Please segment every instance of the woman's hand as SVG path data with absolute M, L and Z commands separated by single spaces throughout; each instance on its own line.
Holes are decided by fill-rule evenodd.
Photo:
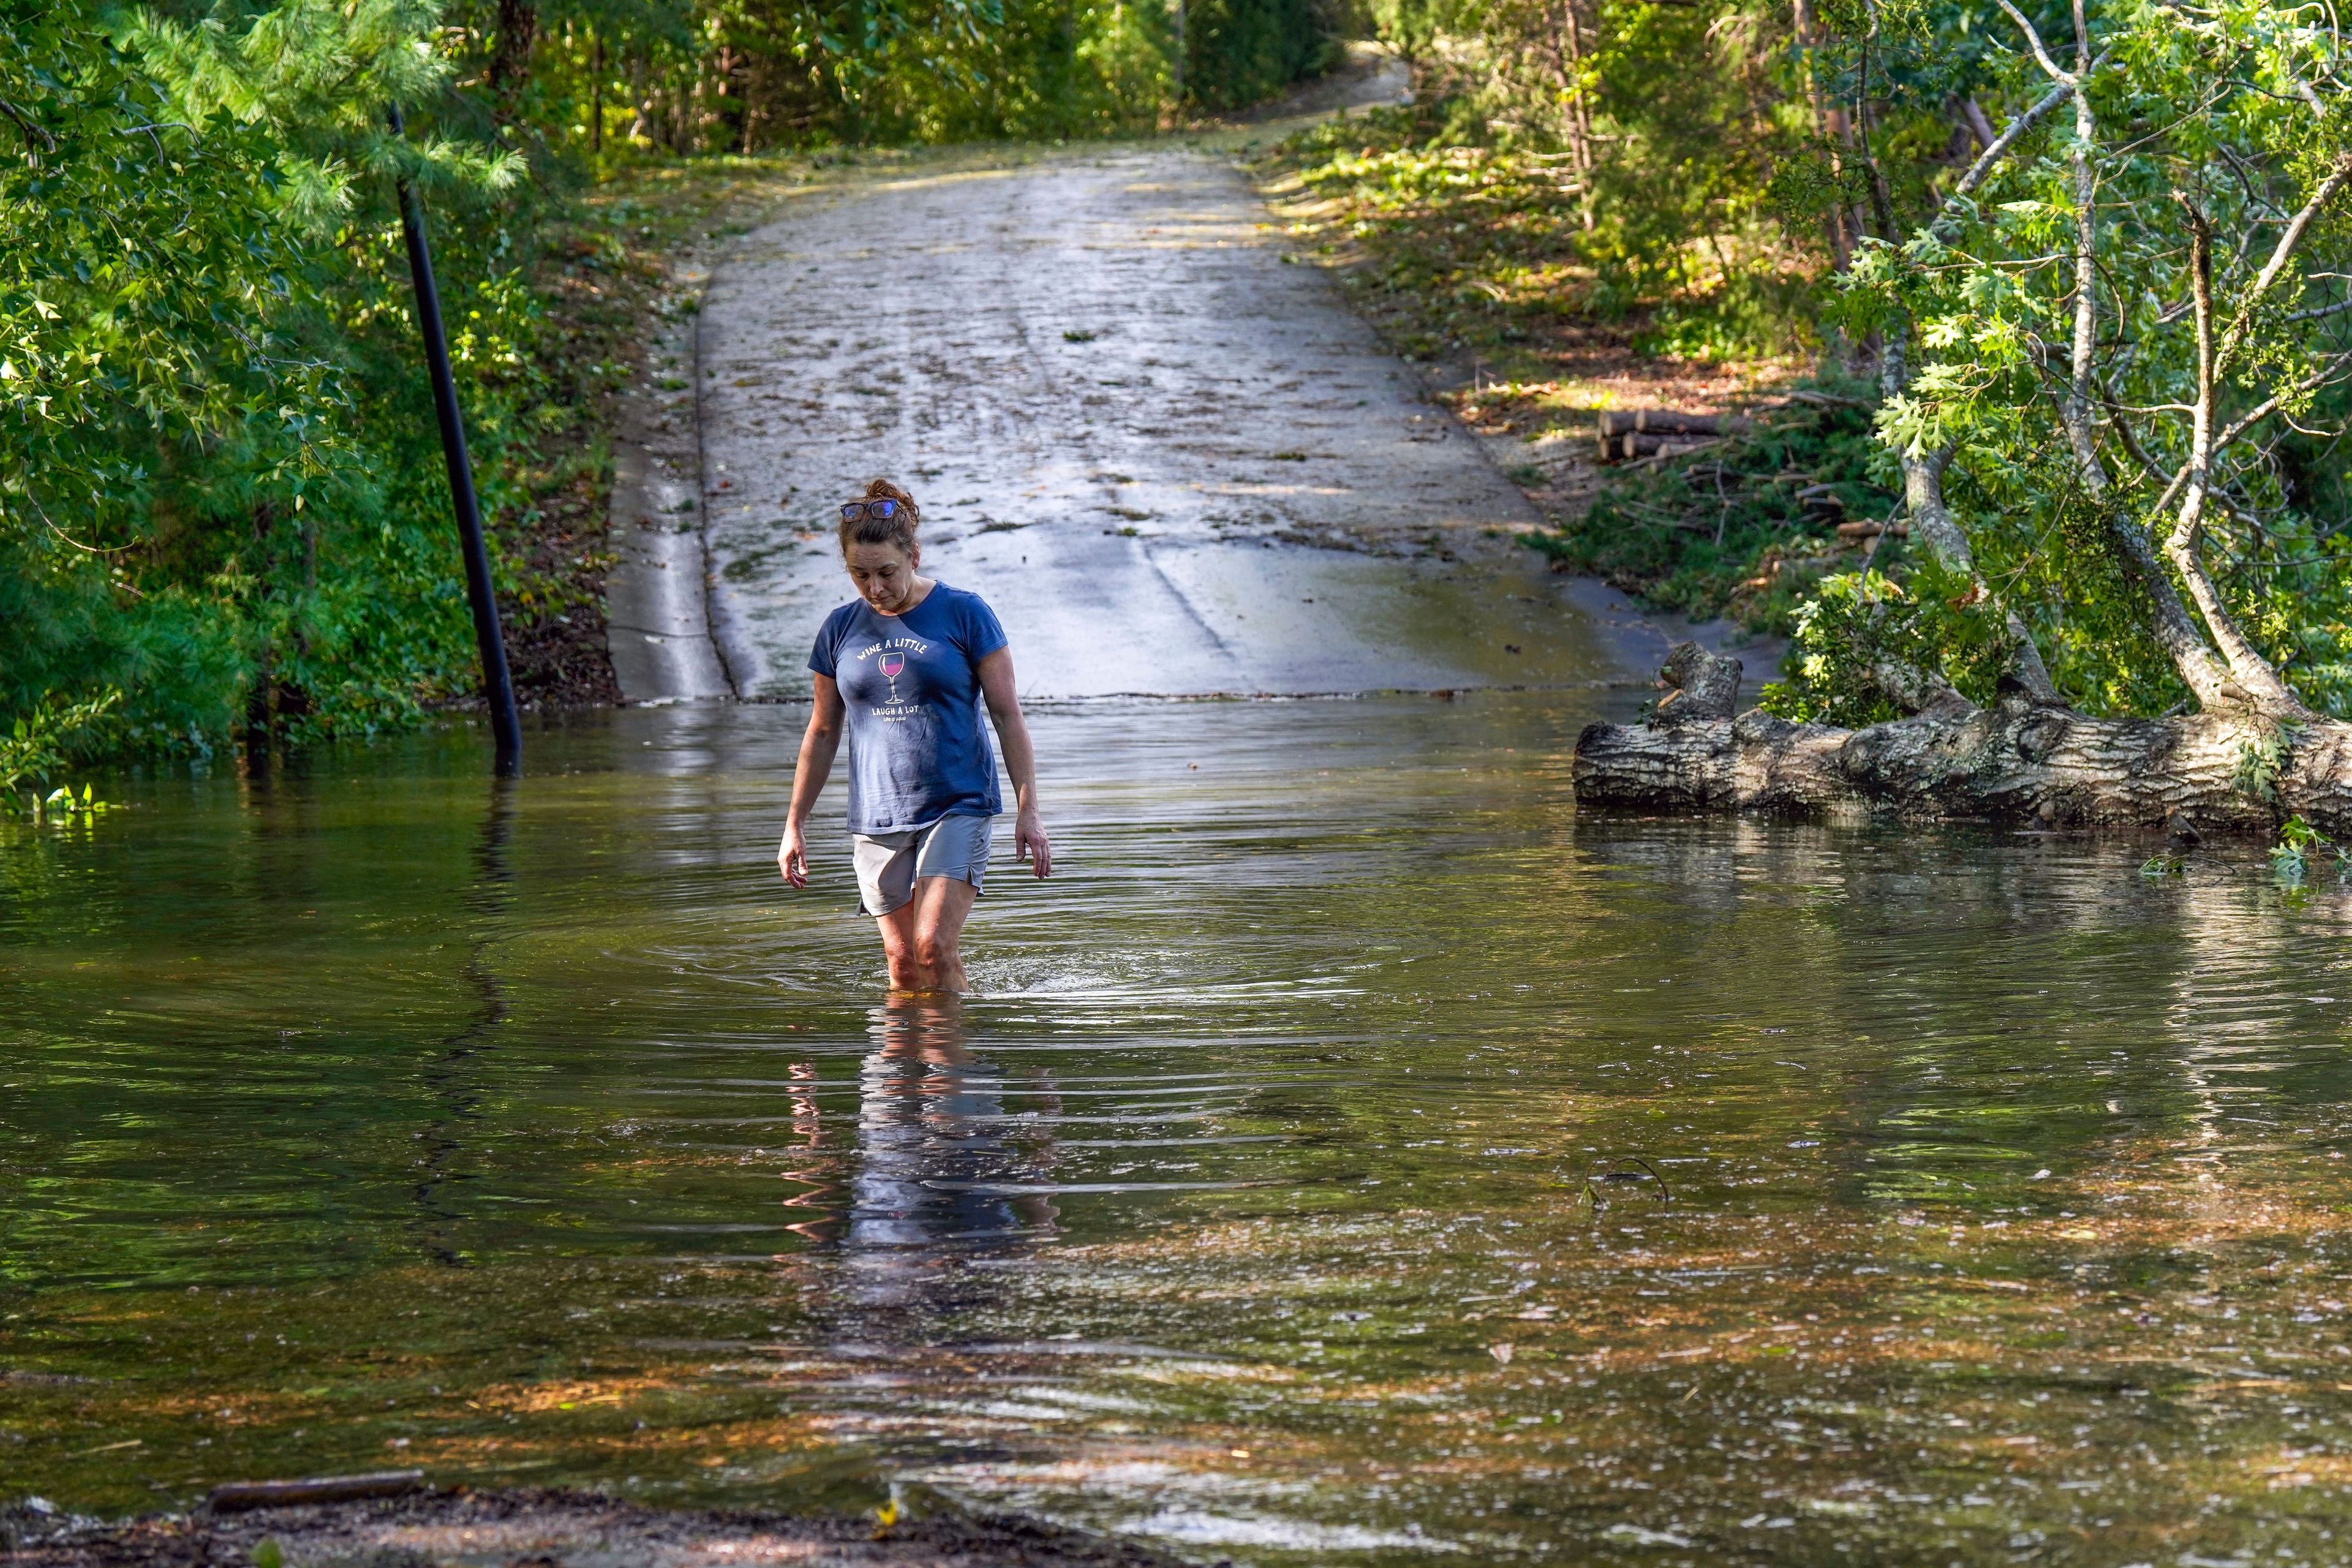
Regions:
M 805 888 L 808 882 L 804 825 L 829 774 L 842 735 L 846 710 L 835 679 L 820 673 L 814 677 L 814 704 L 796 762 L 785 828 L 777 858 L 783 879 L 794 889 Z
M 1017 813 L 1014 835 L 1016 861 L 1025 858 L 1032 861 L 1035 876 L 1042 879 L 1050 875 L 1052 858 L 1050 843 L 1034 809 L 1024 807 Z
M 997 726 L 1006 770 L 1010 773 L 1018 807 L 1014 833 L 1016 861 L 1025 858 L 1031 860 L 1036 877 L 1043 879 L 1051 874 L 1051 845 L 1042 826 L 1035 803 L 1035 770 L 1034 748 L 1018 700 L 1016 684 L 1009 648 L 1000 647 L 978 661 L 977 671 L 985 700 Z

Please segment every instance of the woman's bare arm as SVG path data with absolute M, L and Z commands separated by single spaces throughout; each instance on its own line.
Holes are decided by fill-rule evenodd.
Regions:
M 814 709 L 800 746 L 787 821 L 777 858 L 784 879 L 794 889 L 807 886 L 804 826 L 830 773 L 841 741 L 845 709 L 835 679 L 815 675 Z
M 983 695 L 997 729 L 1007 770 L 1012 779 L 1016 799 L 1015 858 L 1031 858 L 1036 877 L 1043 879 L 1051 873 L 1051 847 L 1040 821 L 1035 795 L 1034 749 L 1019 703 L 1013 668 L 1009 648 L 1001 648 L 980 660 L 977 669 Z

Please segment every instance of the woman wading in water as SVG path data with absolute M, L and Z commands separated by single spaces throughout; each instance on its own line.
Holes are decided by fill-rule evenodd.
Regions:
M 919 575 L 919 509 L 907 491 L 877 479 L 861 500 L 842 506 L 839 542 L 859 598 L 833 611 L 817 635 L 809 663 L 814 678 L 814 708 L 802 742 L 779 862 L 791 887 L 808 885 L 804 826 L 832 768 L 846 724 L 851 748 L 848 820 L 863 911 L 877 917 L 893 989 L 959 992 L 968 989 L 958 947 L 961 929 L 982 886 L 995 817 L 1003 810 L 994 759 L 980 716 L 982 701 L 995 722 L 1016 798 L 1014 848 L 1042 879 L 1051 872 L 1051 850 L 1035 806 L 1034 748 L 1019 705 L 1007 639 L 993 612 L 979 596 Z

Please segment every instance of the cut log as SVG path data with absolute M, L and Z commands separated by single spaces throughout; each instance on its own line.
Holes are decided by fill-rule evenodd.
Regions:
M 1691 414 L 1670 410 L 1603 411 L 1598 415 L 1597 440 L 1600 461 L 1607 464 L 1651 456 L 1675 456 L 1725 436 L 1741 433 L 1752 428 L 1752 422 L 1738 415 Z M 1678 439 L 1690 444 L 1676 447 L 1672 444 Z
M 1615 444 L 1613 461 L 1630 461 L 1640 458 L 1659 457 L 1667 458 L 1695 453 L 1713 447 L 1718 443 L 1718 437 L 1685 437 L 1650 434 L 1629 433 L 1613 437 Z
M 1693 640 L 1674 645 L 1660 675 L 1660 685 L 1669 689 L 1652 711 L 1648 722 L 1654 726 L 1672 728 L 1694 721 L 1727 721 L 1733 718 L 1745 666 L 1738 658 L 1712 654 Z
M 423 1487 L 423 1472 L 419 1469 L 402 1470 L 303 1479 L 227 1483 L 215 1487 L 209 1495 L 209 1505 L 216 1513 L 263 1508 L 324 1503 L 402 1495 Z
M 1740 433 L 1751 428 L 1750 421 L 1738 415 L 1696 414 L 1668 410 L 1649 409 L 1627 411 L 1602 411 L 1598 416 L 1601 438 L 1630 433 L 1684 436 L 1717 436 Z
M 1855 731 L 1783 720 L 1758 710 L 1717 717 L 1736 702 L 1739 663 L 1684 644 L 1672 653 L 1664 681 L 1675 689 L 1648 723 L 1589 725 L 1579 737 L 1571 775 L 1579 805 L 1675 812 L 1754 811 L 1804 816 L 1866 815 L 2109 826 L 2267 833 L 2290 812 L 2335 835 L 2352 830 L 2352 725 L 2330 721 L 2283 732 L 2252 717 L 2213 712 L 2156 720 L 2098 720 L 2009 690 L 1987 709 L 1956 701 L 1927 713 Z M 2282 768 L 2267 779 L 2249 774 L 2249 757 L 2273 738 L 2290 744 Z M 1702 687 L 1709 693 L 1704 708 L 1672 713 Z

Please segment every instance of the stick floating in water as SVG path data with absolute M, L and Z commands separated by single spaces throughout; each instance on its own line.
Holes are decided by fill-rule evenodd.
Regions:
M 287 1480 L 224 1483 L 210 1492 L 209 1504 L 215 1511 L 231 1511 L 259 1508 L 332 1502 L 400 1495 L 423 1487 L 423 1471 L 418 1468 L 347 1476 Z

